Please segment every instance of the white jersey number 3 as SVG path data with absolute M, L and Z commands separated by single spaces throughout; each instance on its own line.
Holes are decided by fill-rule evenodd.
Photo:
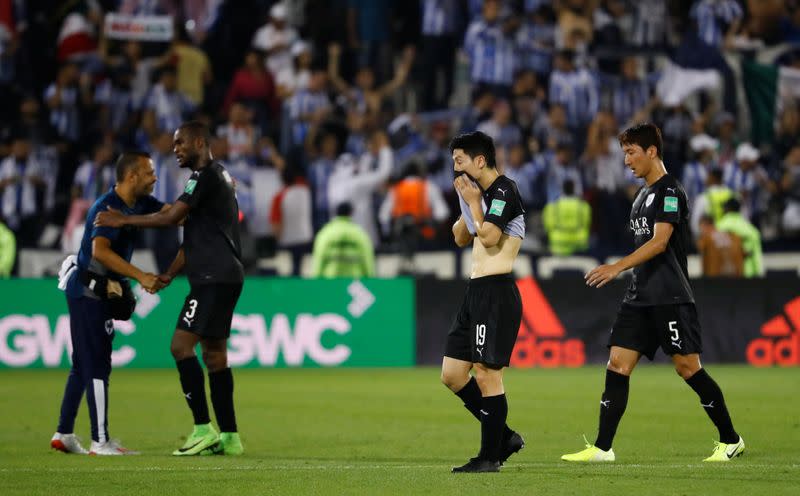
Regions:
M 198 302 L 196 299 L 193 299 L 189 301 L 189 309 L 185 314 L 186 318 L 190 319 L 194 318 Z

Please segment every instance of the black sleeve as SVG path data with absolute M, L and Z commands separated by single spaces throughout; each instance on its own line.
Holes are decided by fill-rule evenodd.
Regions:
M 666 222 L 674 225 L 678 225 L 683 214 L 681 210 L 686 208 L 686 199 L 682 190 L 675 185 L 666 185 L 660 187 L 656 193 L 655 201 L 656 203 L 656 211 L 654 217 L 654 222 Z
M 178 200 L 188 205 L 193 209 L 201 202 L 207 191 L 209 191 L 213 185 L 209 183 L 214 179 L 212 175 L 206 170 L 196 175 L 194 173 L 187 182 L 181 195 Z
M 501 231 L 505 229 L 508 223 L 514 216 L 514 207 L 518 202 L 515 190 L 509 187 L 509 188 L 502 190 L 495 188 L 490 199 L 487 202 L 487 209 L 484 213 L 484 220 L 498 226 Z
M 144 214 L 149 214 L 158 212 L 164 207 L 164 203 L 152 196 L 147 196 L 144 200 Z

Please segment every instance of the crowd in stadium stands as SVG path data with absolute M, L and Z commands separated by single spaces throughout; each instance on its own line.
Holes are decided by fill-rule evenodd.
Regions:
M 93 201 L 114 184 L 113 159 L 124 148 L 151 152 L 158 179 L 155 195 L 167 203 L 178 198 L 186 178 L 171 152 L 172 131 L 185 119 L 201 119 L 213 129 L 212 152 L 235 177 L 249 257 L 265 256 L 277 245 L 298 257 L 311 251 L 315 233 L 331 220 L 341 203 L 350 203 L 352 221 L 361 226 L 378 252 L 452 248 L 450 226 L 459 213 L 448 143 L 455 134 L 478 129 L 494 137 L 500 170 L 516 181 L 528 213 L 528 234 L 523 250 L 533 253 L 612 255 L 631 251 L 626 219 L 638 182 L 624 165 L 616 135 L 632 122 L 652 121 L 662 129 L 666 169 L 684 183 L 695 213 L 691 221 L 698 239 L 708 238 L 726 213 L 726 201 L 737 198 L 743 220 L 755 226 L 766 249 L 786 250 L 800 247 L 800 2 L 793 0 L 263 0 L 104 0 L 46 1 L 0 0 L 0 187 L 2 220 L 20 247 L 76 249 L 84 215 Z M 113 32 L 105 22 L 112 13 L 124 16 L 171 16 L 173 39 L 143 39 L 142 32 Z M 163 268 L 179 245 L 178 233 L 163 230 L 144 237 Z

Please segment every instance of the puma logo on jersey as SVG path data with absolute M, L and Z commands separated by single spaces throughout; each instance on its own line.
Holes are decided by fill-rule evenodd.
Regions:
M 507 191 L 500 188 L 497 188 L 497 189 L 501 194 L 505 195 L 505 191 Z
M 606 407 L 604 408 L 609 408 L 610 404 L 610 400 L 601 400 L 600 402 L 601 406 Z
M 187 326 L 191 326 L 193 321 L 193 319 L 190 319 L 184 316 L 182 319 L 185 323 L 186 321 Z
M 682 341 L 678 340 L 679 341 L 672 341 L 672 343 L 671 344 L 679 349 L 682 349 L 681 345 Z
M 713 404 L 714 402 L 712 401 L 707 405 L 701 403 L 701 406 L 704 408 L 714 408 Z

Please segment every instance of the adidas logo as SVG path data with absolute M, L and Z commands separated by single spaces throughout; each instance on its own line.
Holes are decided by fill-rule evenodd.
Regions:
M 748 345 L 746 351 L 747 362 L 755 366 L 771 366 L 775 365 L 786 366 L 800 365 L 800 297 L 796 297 L 784 306 L 784 315 L 779 315 L 771 319 L 762 325 L 760 331 L 761 337 L 752 340 Z
M 584 365 L 586 360 L 584 342 L 579 339 L 566 339 L 566 332 L 563 325 L 536 281 L 530 277 L 517 280 L 517 285 L 523 305 L 523 313 L 519 331 L 511 359 L 511 366 L 522 368 L 539 367 L 548 368 L 565 366 L 570 367 L 578 367 Z

